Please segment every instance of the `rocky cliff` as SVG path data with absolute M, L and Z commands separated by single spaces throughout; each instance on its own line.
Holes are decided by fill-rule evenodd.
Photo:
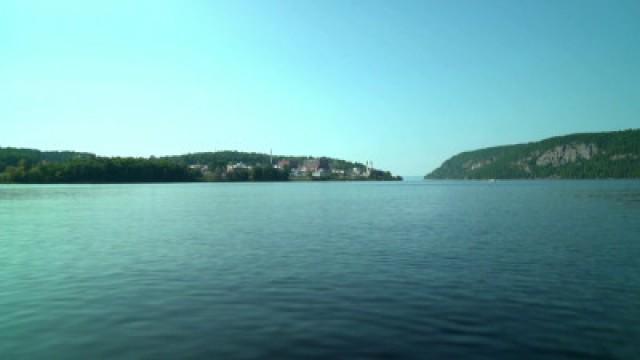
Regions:
M 616 132 L 579 134 L 556 137 L 531 143 L 496 147 L 461 153 L 444 162 L 441 167 L 424 177 L 430 179 L 494 179 L 543 178 L 640 178 L 640 130 L 628 130 Z

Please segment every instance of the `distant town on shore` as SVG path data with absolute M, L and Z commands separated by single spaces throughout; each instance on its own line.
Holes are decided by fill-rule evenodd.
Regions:
M 241 161 L 227 164 L 226 167 L 216 167 L 212 169 L 208 165 L 196 164 L 189 165 L 189 169 L 201 172 L 204 181 L 247 181 L 264 179 L 277 180 L 373 180 L 401 180 L 393 177 L 390 173 L 375 169 L 368 160 L 363 168 L 359 163 L 348 167 L 338 166 L 328 158 L 324 158 L 296 159 L 281 159 L 276 162 L 270 160 L 270 165 L 258 164 L 250 165 Z
M 374 168 L 372 161 L 354 162 L 327 157 L 279 156 L 269 154 L 231 151 L 224 151 L 197 153 L 183 155 L 145 158 L 123 157 L 102 157 L 89 153 L 66 151 L 44 151 L 8 147 L 0 149 L 0 183 L 115 183 L 138 182 L 238 182 L 263 181 L 386 181 L 403 180 L 398 176 L 394 176 L 390 172 Z

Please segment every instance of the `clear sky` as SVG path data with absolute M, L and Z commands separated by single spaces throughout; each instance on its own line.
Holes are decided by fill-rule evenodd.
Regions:
M 69 149 L 108 155 L 148 156 L 229 149 L 296 155 L 325 155 L 360 161 L 373 160 L 375 165 L 402 175 L 423 175 L 457 152 L 495 145 L 531 141 L 563 133 L 640 128 L 640 1 L 548 0 L 328 1 L 200 1 L 194 0 L 158 1 L 20 1 L 4 0 L 0 2 L 0 145 L 56 150 Z

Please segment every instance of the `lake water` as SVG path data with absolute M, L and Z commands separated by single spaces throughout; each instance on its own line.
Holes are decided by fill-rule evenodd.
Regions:
M 0 359 L 186 358 L 245 359 L 330 358 L 487 358 L 640 359 L 640 181 L 518 181 L 510 182 L 295 183 L 116 185 L 0 185 Z

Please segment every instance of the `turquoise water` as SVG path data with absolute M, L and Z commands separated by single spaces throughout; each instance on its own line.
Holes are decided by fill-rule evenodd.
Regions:
M 50 359 L 125 358 L 204 358 L 235 359 L 337 358 L 640 358 L 640 182 L 612 181 L 323 183 L 0 186 L 0 358 Z

